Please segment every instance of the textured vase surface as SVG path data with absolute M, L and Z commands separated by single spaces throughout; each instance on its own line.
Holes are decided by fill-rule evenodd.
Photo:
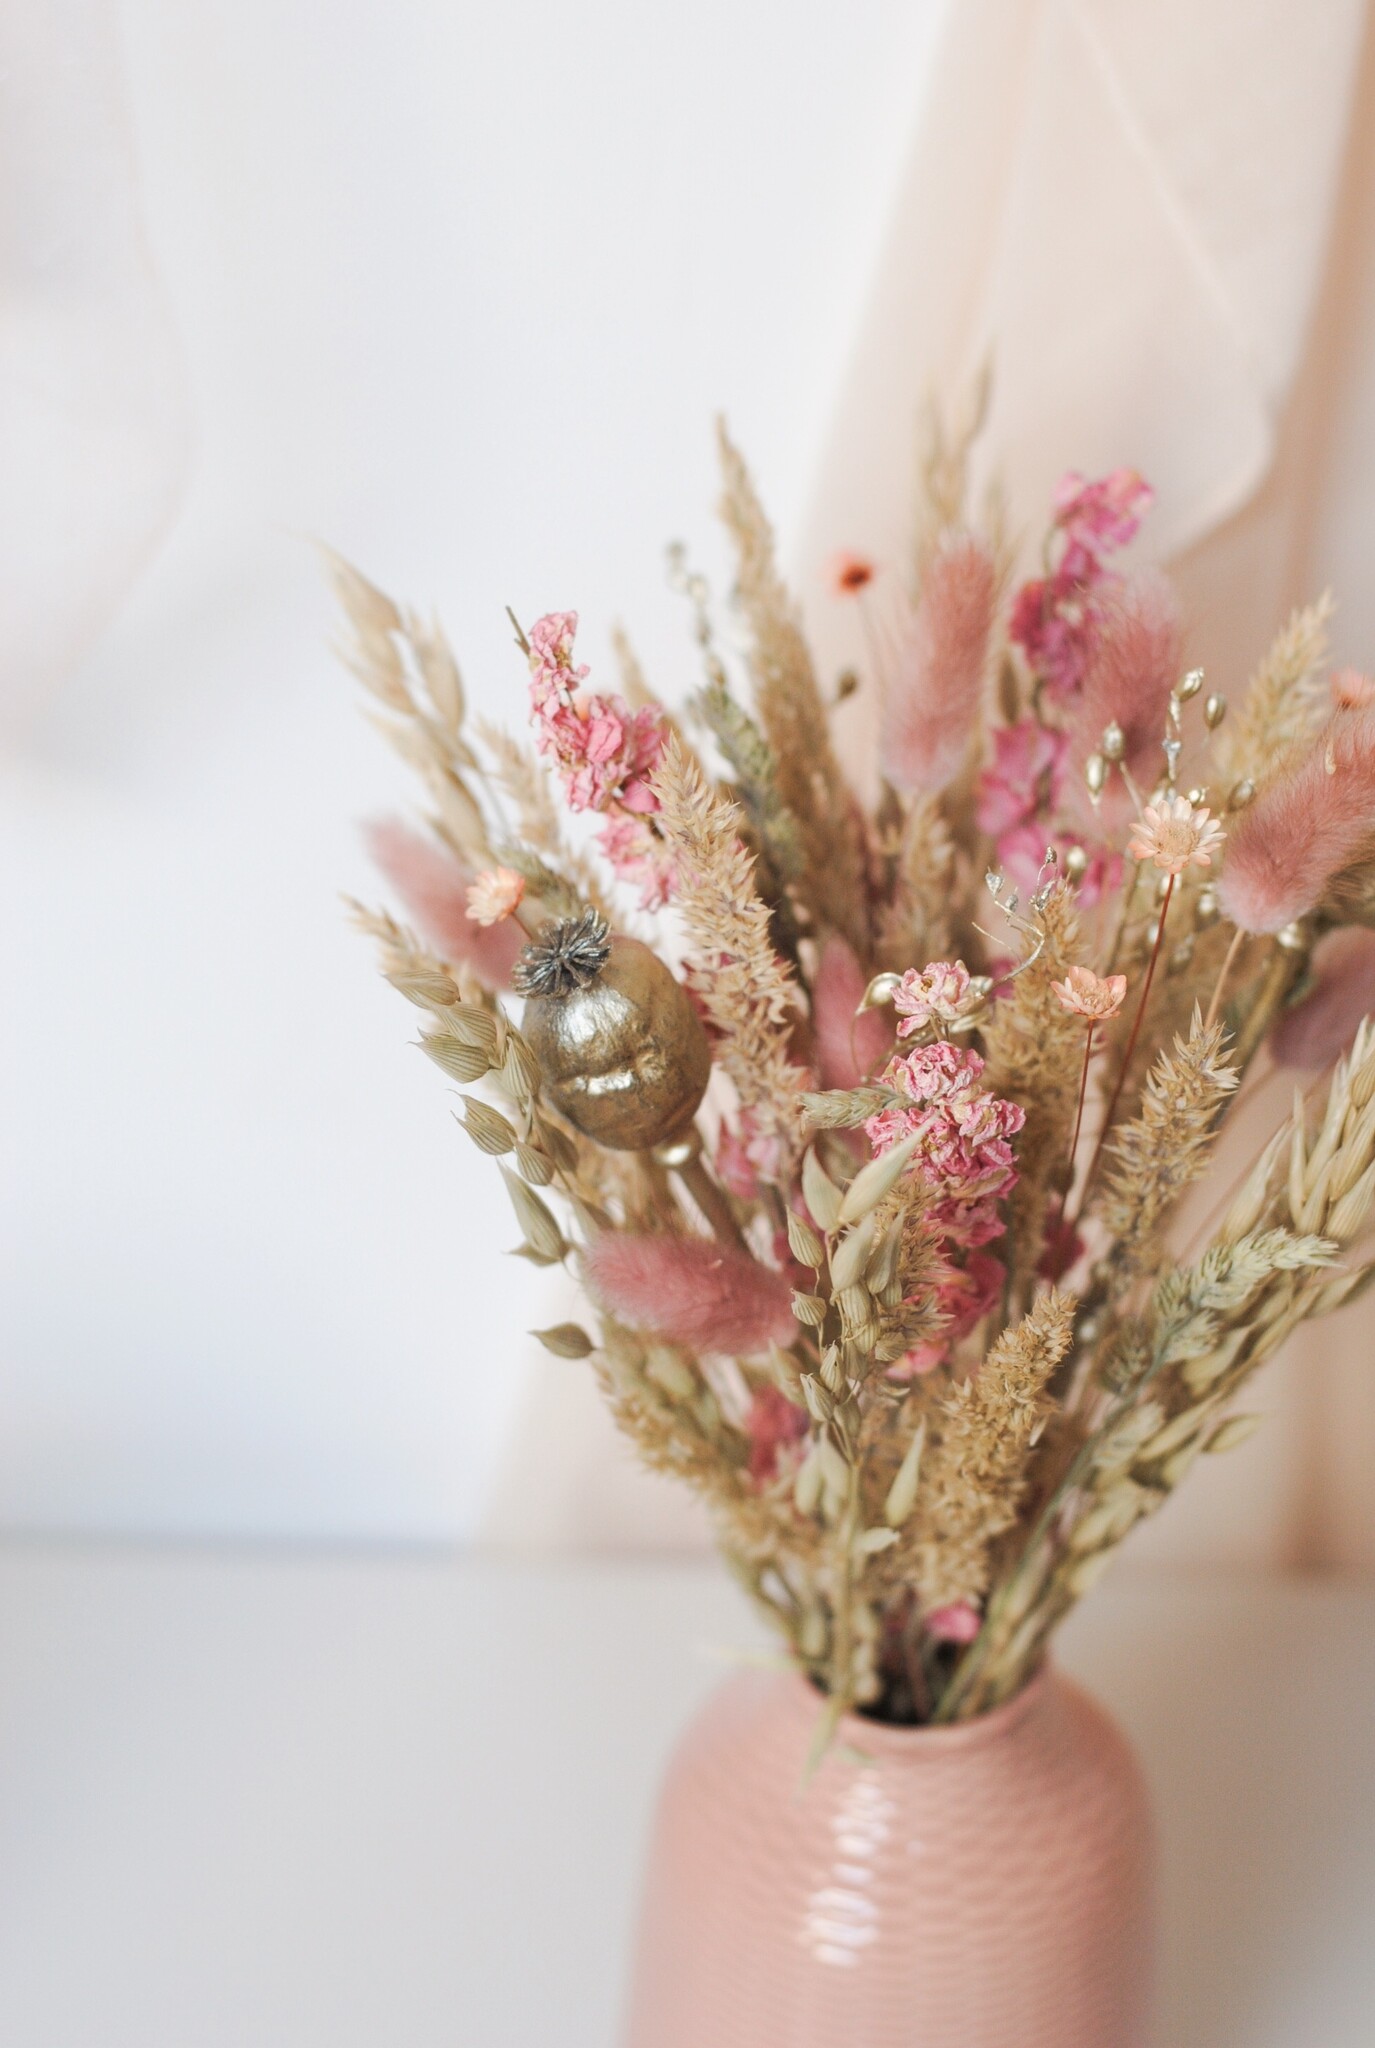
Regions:
M 1145 2048 L 1151 1973 L 1151 1826 L 1147 1795 L 1131 1750 L 1106 1714 L 1083 1692 L 1050 1670 L 998 1712 L 959 1728 L 898 1730 L 850 1717 L 810 1783 L 802 1782 L 820 1701 L 797 1676 L 743 1672 L 718 1691 L 679 1745 L 663 1788 L 650 1853 L 625 2048 Z

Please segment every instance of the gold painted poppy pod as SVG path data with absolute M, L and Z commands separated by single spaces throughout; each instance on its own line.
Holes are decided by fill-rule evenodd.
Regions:
M 576 1128 L 599 1143 L 617 1150 L 647 1149 L 677 1140 L 689 1129 L 706 1088 L 712 1058 L 703 1026 L 683 986 L 651 949 L 633 938 L 612 934 L 599 914 L 591 911 L 549 925 L 521 952 L 513 984 L 526 998 L 521 1030 L 537 1059 L 547 1096 Z

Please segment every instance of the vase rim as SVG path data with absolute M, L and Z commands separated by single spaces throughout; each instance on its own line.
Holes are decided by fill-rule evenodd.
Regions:
M 1046 1659 L 1015 1695 L 995 1708 L 963 1722 L 913 1725 L 883 1722 L 851 1710 L 842 1717 L 836 1729 L 835 1744 L 856 1751 L 920 1761 L 975 1747 L 1004 1735 L 1037 1706 L 1054 1674 L 1050 1661 Z M 809 1705 L 818 1697 L 810 1681 L 800 1674 L 793 1674 L 800 1694 L 805 1694 Z

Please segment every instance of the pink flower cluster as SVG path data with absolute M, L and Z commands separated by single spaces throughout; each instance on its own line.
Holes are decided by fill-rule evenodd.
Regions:
M 1025 1125 L 1024 1109 L 979 1087 L 985 1062 L 972 1050 L 941 1041 L 893 1058 L 882 1077 L 885 1084 L 909 1100 L 887 1107 L 865 1123 L 865 1132 L 879 1154 L 916 1133 L 921 1137 L 911 1169 L 925 1179 L 935 1196 L 928 1218 L 940 1241 L 941 1270 L 935 1284 L 936 1303 L 947 1320 L 938 1339 L 907 1354 L 896 1371 L 905 1376 L 931 1370 L 998 1303 L 1004 1276 L 1000 1261 L 982 1248 L 1006 1230 L 996 1204 L 1018 1179 L 1010 1139 Z
M 1082 683 L 1098 626 L 1097 593 L 1114 580 L 1104 560 L 1135 536 L 1154 493 L 1134 470 L 1120 469 L 1091 482 L 1076 472 L 1067 473 L 1056 488 L 1051 540 L 1059 543 L 1058 562 L 1046 576 L 1023 583 L 1014 600 L 1009 630 L 1011 639 L 1022 648 L 1032 670 L 1058 700 L 1074 697 Z
M 589 693 L 583 686 L 589 672 L 586 665 L 574 666 L 573 649 L 578 620 L 577 612 L 548 613 L 530 631 L 531 702 L 538 750 L 557 761 L 569 806 L 575 811 L 592 810 L 608 815 L 598 841 L 616 873 L 640 888 L 642 908 L 658 909 L 672 894 L 673 874 L 670 853 L 650 820 L 660 806 L 649 779 L 662 757 L 668 736 L 661 714 L 651 706 L 632 712 L 620 696 Z
M 1015 1184 L 1017 1176 L 1010 1140 L 1025 1124 L 1025 1111 L 979 1087 L 985 1064 L 974 1050 L 939 1041 L 891 1060 L 882 1077 L 885 1084 L 908 1099 L 880 1111 L 863 1126 L 877 1153 L 917 1133 L 921 1139 L 912 1165 L 938 1196 L 930 1218 L 943 1235 L 962 1247 L 978 1247 L 1001 1235 L 1005 1226 L 997 1211 L 997 1200 Z
M 935 961 L 920 970 L 908 969 L 893 997 L 894 1006 L 902 1020 L 897 1027 L 898 1038 L 912 1037 L 933 1021 L 948 1023 L 958 1017 L 968 995 L 971 977 L 962 962 Z

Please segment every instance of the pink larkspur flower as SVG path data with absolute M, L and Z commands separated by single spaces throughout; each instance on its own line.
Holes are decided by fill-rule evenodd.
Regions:
M 1087 480 L 1074 471 L 1061 478 L 1055 493 L 1052 538 L 1059 540 L 1059 558 L 1049 575 L 1023 583 L 1013 599 L 1008 636 L 1021 647 L 1032 670 L 1057 700 L 1072 700 L 1081 688 L 1097 641 L 1101 620 L 1098 593 L 1116 582 L 1103 558 L 1133 539 L 1154 494 L 1137 472 L 1119 468 L 1100 480 Z
M 650 705 L 633 712 L 618 695 L 590 694 L 581 687 L 590 671 L 572 660 L 577 613 L 553 613 L 537 621 L 530 634 L 531 703 L 538 751 L 554 758 L 564 778 L 566 798 L 572 810 L 619 808 L 645 816 L 659 809 L 649 779 L 661 759 L 668 735 L 661 714 Z
M 994 838 L 1034 819 L 1052 814 L 1058 805 L 1068 744 L 1066 734 L 1029 718 L 993 731 L 993 758 L 979 778 L 977 820 L 980 829 Z
M 1014 598 L 1008 629 L 1009 637 L 1022 650 L 1033 673 L 1045 683 L 1054 698 L 1073 697 L 1082 683 L 1095 639 L 1097 614 L 1078 581 L 1059 574 L 1047 579 L 1035 579 L 1022 585 Z
M 903 1021 L 897 1026 L 897 1037 L 902 1038 L 913 1036 L 934 1020 L 949 1023 L 958 1017 L 967 1000 L 970 983 L 969 972 L 962 962 L 934 961 L 920 970 L 908 969 L 893 997 L 894 1006 Z
M 1103 554 L 1129 544 L 1154 500 L 1154 489 L 1132 468 L 1117 468 L 1101 479 L 1088 480 L 1074 470 L 1063 474 L 1053 494 L 1056 527 L 1064 534 L 1069 547 L 1082 549 L 1096 561 Z

